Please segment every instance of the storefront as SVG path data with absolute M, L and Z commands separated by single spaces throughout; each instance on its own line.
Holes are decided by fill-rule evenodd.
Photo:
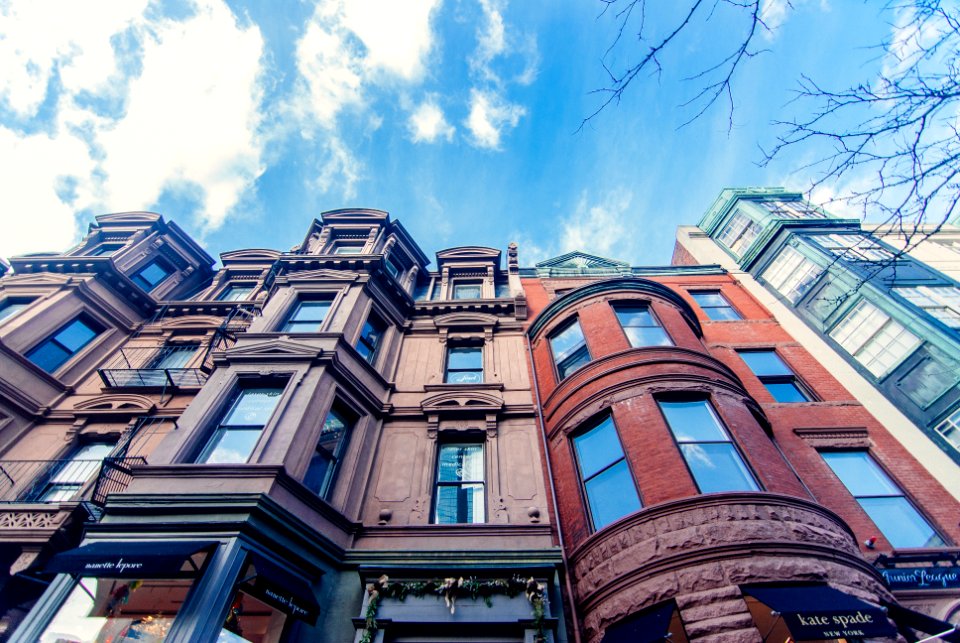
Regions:
M 286 568 L 284 564 L 234 538 L 227 542 L 210 540 L 128 541 L 96 541 L 59 554 L 49 561 L 43 573 L 58 575 L 36 609 L 16 633 L 14 640 L 51 642 L 142 642 L 184 640 L 249 641 L 253 643 L 280 643 L 296 621 L 314 625 L 320 612 L 311 583 L 303 576 Z

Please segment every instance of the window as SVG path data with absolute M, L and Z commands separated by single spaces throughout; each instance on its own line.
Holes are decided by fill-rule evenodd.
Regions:
M 761 275 L 771 286 L 792 303 L 796 304 L 810 289 L 823 273 L 823 269 L 810 259 L 801 254 L 797 249 L 788 246 L 781 251 Z
M 395 279 L 399 279 L 404 271 L 402 266 L 395 258 L 392 253 L 384 260 L 384 266 L 388 273 Z
M 16 314 L 29 306 L 33 299 L 15 298 L 8 298 L 0 302 L 0 321 L 1 321 Z
M 932 346 L 927 345 L 916 353 L 922 357 L 913 363 L 904 375 L 897 378 L 896 386 L 921 408 L 926 409 L 957 384 L 960 367 L 960 363 Z
M 452 346 L 448 348 L 445 378 L 445 383 L 468 384 L 483 383 L 482 347 L 477 346 Z
M 357 343 L 356 348 L 358 352 L 368 363 L 372 364 L 375 360 L 377 351 L 387 327 L 386 323 L 380 316 L 373 312 L 371 312 L 363 328 Z
M 922 309 L 951 328 L 960 328 L 960 289 L 950 286 L 927 287 L 923 286 L 915 286 L 911 287 L 893 287 L 893 292 L 906 299 L 911 303 Z
M 737 320 L 743 319 L 740 315 L 719 291 L 700 291 L 690 293 L 693 298 L 710 320 L 716 321 Z
M 960 452 L 960 409 L 958 409 L 938 425 L 935 430 L 952 446 Z
M 265 426 L 272 415 L 276 407 L 283 390 L 282 386 L 268 386 L 264 387 L 251 387 L 240 389 L 231 402 L 226 412 L 197 459 L 198 462 L 214 464 L 247 462 Z
M 138 270 L 131 278 L 137 285 L 147 291 L 151 291 L 156 287 L 174 271 L 165 261 L 158 259 L 154 259 Z
M 356 242 L 336 241 L 333 245 L 332 250 L 333 254 L 340 255 L 356 255 L 361 254 L 365 246 L 365 242 Z
M 319 332 L 325 318 L 332 304 L 332 300 L 322 299 L 315 300 L 302 300 L 297 302 L 280 331 L 283 332 L 300 333 Z
M 829 451 L 821 454 L 826 462 L 894 548 L 923 547 L 944 547 L 946 543 L 904 495 L 902 491 L 875 462 L 866 451 Z
M 94 247 L 84 254 L 88 256 L 108 256 L 113 254 L 125 246 L 123 243 L 104 243 Z
M 731 218 L 724 227 L 718 236 L 718 240 L 738 255 L 747 249 L 762 229 L 760 225 L 754 221 L 748 216 L 742 212 L 738 211 Z
M 755 480 L 709 402 L 705 399 L 696 401 L 658 401 L 670 429 L 701 493 L 728 491 L 754 491 L 759 489 Z
M 439 448 L 436 481 L 434 524 L 485 523 L 484 461 L 483 444 L 441 444 Z
M 574 319 L 559 331 L 551 336 L 549 341 L 560 380 L 564 379 L 575 370 L 591 361 L 591 357 L 578 321 Z
M 617 305 L 615 311 L 618 319 L 632 347 L 665 346 L 673 345 L 672 341 L 647 306 L 625 306 Z
M 168 344 L 163 346 L 151 362 L 148 368 L 161 370 L 170 369 L 183 369 L 194 355 L 199 347 L 199 343 L 187 343 L 185 344 Z
M 350 419 L 351 415 L 336 402 L 325 418 L 317 444 L 304 479 L 304 484 L 320 497 L 325 499 L 329 497 L 337 467 L 340 460 L 354 422 Z
M 920 345 L 921 340 L 870 302 L 862 299 L 854 308 L 844 315 L 828 334 L 872 374 L 876 377 L 882 377 L 913 352 Z
M 36 365 L 51 374 L 91 342 L 103 329 L 97 324 L 85 317 L 81 316 L 71 321 L 27 353 L 26 357 Z
M 76 449 L 67 459 L 56 462 L 54 467 L 28 497 L 27 502 L 53 502 L 68 501 L 75 498 L 86 483 L 99 473 L 103 459 L 113 451 L 115 443 L 89 443 Z
M 217 300 L 220 301 L 243 301 L 247 300 L 254 289 L 254 286 L 244 286 L 231 284 L 218 295 Z
M 482 295 L 482 282 L 470 281 L 465 282 L 455 282 L 453 286 L 453 299 L 479 299 Z
M 894 254 L 874 240 L 859 234 L 832 234 L 828 235 L 818 235 L 813 238 L 819 245 L 828 250 L 834 255 L 849 261 L 884 261 L 892 258 Z
M 611 417 L 607 417 L 595 427 L 573 438 L 580 478 L 587 500 L 594 530 L 598 530 L 622 517 L 639 510 L 642 506 L 615 427 Z
M 809 397 L 798 382 L 795 375 L 792 371 L 773 350 L 762 350 L 760 351 L 738 351 L 739 355 L 747 365 L 764 385 L 776 402 L 784 403 L 809 401 Z

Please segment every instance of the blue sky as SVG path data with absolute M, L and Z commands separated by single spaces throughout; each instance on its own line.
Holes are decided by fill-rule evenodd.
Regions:
M 877 78 L 886 52 L 868 47 L 892 36 L 896 18 L 869 4 L 828 0 L 764 0 L 764 14 L 771 29 L 757 43 L 767 49 L 737 73 L 732 130 L 725 105 L 717 105 L 687 127 L 679 127 L 696 112 L 682 106 L 698 86 L 683 80 L 732 44 L 723 34 L 736 32 L 732 16 L 718 12 L 707 27 L 697 24 L 675 53 L 666 57 L 660 78 L 640 78 L 622 99 L 579 130 L 582 119 L 596 109 L 606 77 L 601 61 L 616 32 L 614 19 L 598 0 L 335 0 L 271 2 L 260 0 L 121 0 L 95 3 L 0 0 L 0 218 L 0 256 L 67 248 L 97 213 L 151 209 L 179 223 L 214 253 L 242 247 L 288 248 L 301 240 L 311 220 L 325 210 L 354 206 L 384 209 L 403 222 L 429 256 L 446 246 L 519 244 L 524 266 L 577 248 L 644 266 L 669 262 L 676 224 L 695 223 L 724 186 L 780 185 L 804 190 L 812 175 L 801 168 L 816 157 L 817 149 L 799 149 L 765 169 L 757 166 L 760 145 L 770 147 L 777 132 L 769 123 L 799 108 L 789 102 L 801 73 L 834 87 Z M 604 58 L 614 70 L 629 62 L 639 49 L 631 38 Z M 839 184 L 820 196 L 829 197 L 846 189 Z

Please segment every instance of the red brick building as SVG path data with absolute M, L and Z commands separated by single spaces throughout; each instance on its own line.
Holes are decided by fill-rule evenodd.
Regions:
M 567 557 L 573 611 L 585 643 L 625 641 L 636 635 L 663 636 L 668 628 L 674 640 L 745 641 L 896 636 L 878 606 L 895 600 L 874 564 L 878 556 L 914 554 L 929 561 L 957 555 L 949 545 L 960 540 L 957 502 L 884 428 L 725 271 L 709 266 L 637 269 L 574 252 L 523 271 L 536 394 L 541 407 L 563 545 Z M 913 604 L 930 614 L 957 611 L 958 591 L 898 595 L 901 604 Z M 806 611 L 815 607 L 836 610 L 829 618 Z M 824 618 L 821 635 L 802 629 Z M 892 608 L 902 632 L 905 615 Z M 863 616 L 848 623 L 842 612 Z

